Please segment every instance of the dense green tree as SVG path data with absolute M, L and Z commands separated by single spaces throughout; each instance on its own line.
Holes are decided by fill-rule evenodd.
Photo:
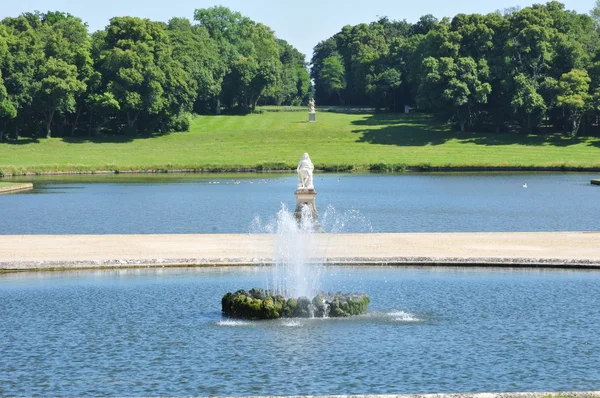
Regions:
M 461 131 L 465 131 L 466 124 L 473 125 L 475 116 L 481 104 L 485 104 L 492 89 L 490 84 L 486 81 L 489 76 L 489 69 L 484 59 L 477 63 L 470 57 L 454 59 L 445 57 L 438 59 L 430 57 L 423 61 L 424 78 L 422 84 L 422 89 L 419 96 L 422 104 L 429 109 L 440 111 L 452 116 L 460 126 Z
M 314 49 L 311 75 L 315 82 L 316 95 L 322 104 L 338 104 L 331 82 L 323 78 L 332 74 L 322 73 L 325 61 L 339 53 L 343 68 L 343 79 L 336 75 L 333 82 L 346 81 L 345 87 L 341 92 L 347 105 L 370 105 L 376 108 L 398 109 L 396 102 L 415 106 L 424 111 L 433 111 L 442 118 L 454 120 L 463 130 L 467 125 L 475 129 L 541 132 L 540 126 L 553 126 L 557 131 L 573 130 L 572 116 L 582 113 L 567 111 L 559 81 L 573 70 L 587 71 L 590 78 L 588 94 L 595 98 L 595 93 L 600 91 L 600 29 L 592 17 L 567 10 L 557 0 L 521 9 L 515 8 L 503 13 L 481 14 L 459 14 L 450 19 L 437 19 L 430 15 L 424 16 L 414 24 L 382 18 L 369 25 L 345 26 L 332 37 L 319 43 Z M 577 120 L 585 126 L 591 118 L 578 116 Z M 599 111 L 594 109 L 584 112 L 585 117 Z
M 318 78 L 323 88 L 329 95 L 336 94 L 339 100 L 339 105 L 343 104 L 341 94 L 345 87 L 345 76 L 344 66 L 339 56 L 333 55 L 324 60 Z
M 557 98 L 557 104 L 564 109 L 568 117 L 570 124 L 568 131 L 569 135 L 576 136 L 579 129 L 582 116 L 590 107 L 592 98 L 589 92 L 589 85 L 591 81 L 588 75 L 587 71 L 574 69 L 570 72 L 562 75 L 558 85 L 558 90 L 559 94 Z
M 173 57 L 180 62 L 193 79 L 193 88 L 197 93 L 193 111 L 199 112 L 214 111 L 221 91 L 221 87 L 226 69 L 224 63 L 221 59 L 216 41 L 211 39 L 207 30 L 204 26 L 192 25 L 190 21 L 184 18 L 172 18 L 168 24 L 168 31 L 173 50 Z
M 372 23 L 343 26 L 338 33 L 314 46 L 309 75 L 304 55 L 288 43 L 277 38 L 270 28 L 222 6 L 196 10 L 193 21 L 175 17 L 166 24 L 132 17 L 114 18 L 106 29 L 90 34 L 82 20 L 64 12 L 28 13 L 0 21 L 0 137 L 59 135 L 173 131 L 185 128 L 189 112 L 214 112 L 222 109 L 244 113 L 252 112 L 258 104 L 298 105 L 306 102 L 313 87 L 319 105 L 356 105 L 397 111 L 407 104 L 454 122 L 462 129 L 541 132 L 552 129 L 572 135 L 599 130 L 593 122 L 600 116 L 600 3 L 587 16 L 568 10 L 556 1 L 484 15 L 462 14 L 439 20 L 428 14 L 414 23 L 382 17 Z
M 106 30 L 104 47 L 99 56 L 99 70 L 105 82 L 108 91 L 117 102 L 129 132 L 133 132 L 137 122 L 141 120 L 145 128 L 166 130 L 170 119 L 177 117 L 179 113 L 190 110 L 196 95 L 195 86 L 180 62 L 173 58 L 169 39 L 163 24 L 133 17 L 119 17 L 112 19 Z
M 4 133 L 8 121 L 14 119 L 17 115 L 17 111 L 14 105 L 8 96 L 7 90 L 4 85 L 4 82 L 0 72 L 0 143 L 3 139 Z
M 64 114 L 75 112 L 76 98 L 78 94 L 83 93 L 86 87 L 84 83 L 77 79 L 77 68 L 60 59 L 50 57 L 39 69 L 37 76 L 38 82 L 34 104 L 38 105 L 44 116 L 44 126 L 47 139 L 51 137 L 51 128 L 54 117 L 57 112 Z
M 245 113 L 253 111 L 261 98 L 285 98 L 284 88 L 288 83 L 285 79 L 291 79 L 297 85 L 299 79 L 294 80 L 295 76 L 291 72 L 291 68 L 285 68 L 282 62 L 281 53 L 281 44 L 270 28 L 221 6 L 205 9 L 196 10 L 194 19 L 207 30 L 210 37 L 217 42 L 221 56 L 226 68 L 220 98 L 227 108 Z
M 600 22 L 600 0 L 596 0 L 595 4 L 593 8 L 590 12 L 590 14 L 594 19 L 596 22 Z
M 14 139 L 18 138 L 20 133 L 24 129 L 29 129 L 31 134 L 35 134 L 39 127 L 37 114 L 33 106 L 33 101 L 38 84 L 37 79 L 37 69 L 43 64 L 45 57 L 41 40 L 38 32 L 33 28 L 39 26 L 39 18 L 35 18 L 32 14 L 25 14 L 15 18 L 6 18 L 2 22 L 8 38 L 7 43 L 10 58 L 3 58 L 2 72 L 6 89 L 9 97 L 17 112 L 16 116 L 11 124 L 14 130 Z
M 11 61 L 10 56 L 11 58 L 8 48 L 8 34 L 3 26 L 0 25 L 0 100 L 0 143 L 3 139 L 8 121 L 14 119 L 17 115 L 17 111 L 12 101 L 4 84 L 4 80 L 2 76 L 2 70 L 7 68 Z

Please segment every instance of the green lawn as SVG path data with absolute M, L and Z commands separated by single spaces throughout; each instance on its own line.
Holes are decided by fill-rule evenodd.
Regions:
M 517 134 L 470 133 L 459 134 L 449 131 L 447 127 L 436 123 L 429 116 L 392 114 L 370 115 L 321 112 L 317 114 L 317 123 L 308 123 L 306 112 L 270 112 L 246 116 L 198 116 L 193 120 L 191 132 L 149 137 L 54 138 L 0 143 L 0 168 L 6 175 L 25 171 L 120 170 L 203 168 L 221 169 L 252 168 L 294 168 L 303 152 L 308 152 L 317 168 L 333 169 L 341 165 L 350 165 L 359 170 L 379 168 L 373 164 L 396 165 L 396 169 L 407 166 L 444 167 L 538 167 L 600 168 L 600 138 L 565 138 L 558 136 L 540 136 Z

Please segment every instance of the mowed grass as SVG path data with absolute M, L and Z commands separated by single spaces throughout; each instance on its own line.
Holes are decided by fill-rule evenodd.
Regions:
M 600 168 L 600 137 L 567 138 L 556 135 L 498 134 L 490 133 L 456 133 L 426 115 L 381 114 L 377 115 L 331 113 L 327 112 L 317 113 L 317 123 L 307 123 L 308 114 L 300 112 L 276 112 L 243 116 L 198 116 L 193 120 L 190 132 L 144 137 L 113 136 L 85 138 L 56 138 L 0 143 L 0 169 L 6 174 L 21 173 L 27 171 L 132 170 L 207 169 L 213 170 L 294 168 L 303 153 L 308 152 L 317 168 L 334 169 L 338 166 L 351 166 L 356 170 L 374 169 L 373 165 L 400 165 L 409 167 L 440 168 L 495 168 L 512 167 L 535 168 Z

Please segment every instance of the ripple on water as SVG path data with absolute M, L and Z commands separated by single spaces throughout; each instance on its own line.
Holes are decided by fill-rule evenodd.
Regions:
M 421 322 L 422 320 L 413 314 L 406 312 L 402 311 L 399 311 L 395 312 L 387 313 L 386 315 L 393 319 L 393 321 L 400 322 Z
M 293 320 L 287 319 L 282 322 L 282 326 L 287 327 L 299 327 L 303 326 L 301 322 L 298 320 Z
M 242 326 L 247 326 L 252 325 L 250 321 L 239 320 L 231 319 L 223 319 L 214 323 L 216 324 L 214 325 L 221 326 L 233 327 Z

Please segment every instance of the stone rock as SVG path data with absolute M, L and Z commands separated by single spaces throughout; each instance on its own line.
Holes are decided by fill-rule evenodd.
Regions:
M 307 297 L 291 298 L 287 299 L 280 295 L 274 295 L 270 292 L 262 289 L 253 289 L 249 291 L 243 290 L 225 294 L 222 299 L 222 310 L 223 314 L 230 317 L 250 319 L 276 319 L 282 317 L 288 318 L 297 317 L 307 318 L 316 317 L 345 317 L 359 315 L 367 311 L 370 299 L 367 294 L 352 293 L 344 294 L 339 292 L 334 294 L 319 292 L 312 300 Z

